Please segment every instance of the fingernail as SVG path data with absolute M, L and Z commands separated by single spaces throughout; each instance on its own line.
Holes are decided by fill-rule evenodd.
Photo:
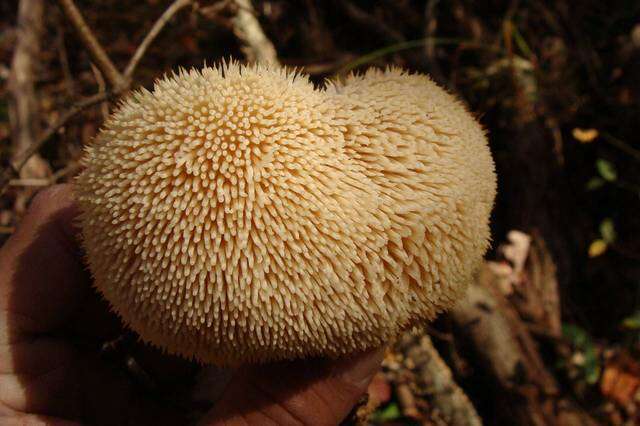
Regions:
M 380 348 L 357 355 L 345 362 L 341 376 L 343 380 L 365 390 L 375 374 L 379 369 L 384 356 L 384 348 Z

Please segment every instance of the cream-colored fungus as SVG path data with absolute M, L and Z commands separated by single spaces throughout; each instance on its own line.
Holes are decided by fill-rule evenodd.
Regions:
M 180 73 L 158 81 L 152 91 L 141 90 L 124 101 L 86 151 L 76 189 L 82 211 L 81 223 L 88 262 L 98 289 L 127 324 L 144 339 L 170 352 L 220 365 L 326 355 L 335 356 L 381 345 L 407 326 L 431 319 L 461 296 L 489 243 L 488 219 L 496 191 L 494 168 L 483 130 L 459 102 L 423 75 L 410 75 L 398 69 L 368 72 L 317 91 L 305 76 L 274 66 L 232 64 Z

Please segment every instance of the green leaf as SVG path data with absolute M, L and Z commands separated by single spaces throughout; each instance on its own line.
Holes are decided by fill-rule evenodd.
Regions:
M 596 167 L 598 172 L 603 179 L 609 182 L 617 181 L 617 171 L 614 165 L 610 162 L 606 160 L 602 159 L 597 159 L 596 163 Z
M 397 419 L 401 417 L 401 411 L 397 403 L 392 402 L 382 408 L 375 411 L 371 416 L 371 420 L 375 422 L 383 422 L 392 421 Z
M 584 356 L 584 362 L 581 368 L 585 382 L 592 385 L 598 382 L 600 376 L 601 370 L 600 360 L 594 342 L 586 331 L 577 325 L 569 324 L 563 324 L 562 327 L 563 337 L 571 343 L 576 352 L 581 352 Z
M 520 50 L 526 57 L 531 58 L 534 56 L 532 51 L 525 39 L 518 29 L 516 25 L 513 25 L 513 29 L 512 33 L 517 46 Z
M 587 190 L 595 190 L 600 188 L 605 184 L 605 180 L 599 177 L 593 177 L 587 182 L 586 187 Z
M 627 329 L 636 330 L 640 329 L 640 311 L 636 311 L 634 314 L 629 317 L 625 318 L 622 322 L 622 326 Z
M 562 324 L 562 331 L 563 337 L 569 341 L 573 346 L 580 349 L 584 346 L 585 342 L 589 339 L 587 334 L 581 327 L 571 324 Z
M 600 376 L 601 369 L 596 349 L 589 338 L 589 345 L 585 346 L 584 353 L 585 361 L 583 366 L 583 370 L 586 382 L 592 385 L 597 383 Z
M 614 223 L 611 218 L 607 218 L 600 223 L 599 229 L 603 240 L 608 244 L 613 243 L 616 239 L 616 233 Z

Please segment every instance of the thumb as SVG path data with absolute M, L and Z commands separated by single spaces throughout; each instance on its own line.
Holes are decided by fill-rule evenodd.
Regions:
M 200 426 L 244 424 L 254 425 L 275 424 L 336 425 L 345 418 L 361 396 L 365 392 L 370 381 L 379 368 L 384 354 L 383 348 L 336 360 L 316 359 L 284 362 L 261 366 L 253 366 L 239 369 L 236 375 L 212 411 L 200 422 Z

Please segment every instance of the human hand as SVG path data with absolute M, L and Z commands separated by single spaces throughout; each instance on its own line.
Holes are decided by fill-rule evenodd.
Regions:
M 122 332 L 122 325 L 90 286 L 90 278 L 84 267 L 75 229 L 72 222 L 77 213 L 69 185 L 57 185 L 37 195 L 19 228 L 0 250 L 0 418 L 3 424 L 37 425 L 103 424 L 107 425 L 186 424 L 186 413 L 155 400 L 122 371 L 99 356 L 100 344 Z M 239 368 L 215 406 L 199 421 L 199 425 L 236 424 L 298 424 L 327 425 L 339 423 L 350 411 L 379 367 L 383 352 L 379 350 L 336 361 L 320 360 L 297 361 Z

